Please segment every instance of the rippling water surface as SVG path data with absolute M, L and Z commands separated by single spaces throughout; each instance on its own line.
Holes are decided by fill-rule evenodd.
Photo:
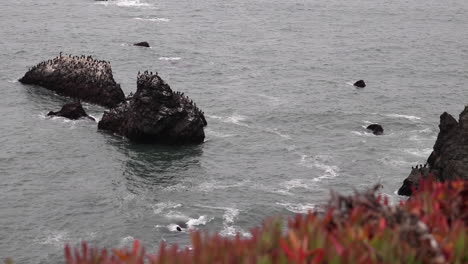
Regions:
M 61 263 L 64 243 L 78 244 L 83 239 L 97 246 L 116 247 L 129 245 L 136 237 L 153 250 L 162 241 L 187 245 L 189 241 L 188 233 L 175 231 L 175 223 L 186 222 L 189 228 L 217 232 L 229 237 L 238 232 L 245 236 L 266 217 L 304 212 L 323 202 L 331 189 L 347 193 L 379 183 L 384 184 L 383 192 L 396 200 L 395 191 L 412 166 L 425 161 L 437 137 L 439 115 L 445 110 L 457 116 L 467 102 L 468 60 L 468 2 L 461 0 L 389 1 L 362 0 L 348 1 L 288 0 L 179 1 L 157 0 L 95 2 L 90 0 L 61 1 L 55 0 L 3 1 L 0 11 L 0 58 L 1 110 L 0 123 L 0 257 L 13 257 L 17 263 Z M 115 77 L 127 94 L 136 89 L 136 72 L 146 70 L 157 71 L 174 89 L 185 92 L 205 111 L 208 123 L 205 143 L 199 146 L 175 147 L 137 145 L 118 137 L 97 131 L 97 124 L 86 120 L 72 121 L 44 116 L 49 111 L 58 109 L 68 100 L 44 89 L 20 84 L 16 81 L 32 65 L 55 56 L 61 51 L 78 55 L 84 54 L 111 61 Z M 363 127 L 374 122 L 384 125 L 385 135 L 377 137 L 367 132 Z M 104 109 L 93 105 L 84 105 L 91 115 L 101 118 Z M 349 84 L 358 79 L 365 79 L 369 87 L 357 91 Z M 153 46 L 149 49 L 131 46 L 137 41 L 147 41 Z

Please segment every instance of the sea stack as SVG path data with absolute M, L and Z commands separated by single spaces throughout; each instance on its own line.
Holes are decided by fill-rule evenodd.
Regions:
M 132 44 L 135 46 L 146 47 L 150 47 L 149 43 L 145 41 L 144 42 L 140 42 Z
M 433 176 L 438 180 L 443 181 L 459 179 L 468 179 L 468 107 L 465 107 L 459 118 L 459 122 L 452 116 L 445 112 L 440 116 L 439 133 L 431 154 L 427 160 L 427 165 L 417 167 L 417 170 L 413 169 L 408 177 L 404 181 L 402 187 L 398 190 L 398 194 L 403 195 L 411 195 L 411 189 L 416 188 L 420 179 L 429 175 Z
M 79 101 L 71 103 L 68 103 L 63 106 L 60 111 L 55 112 L 51 111 L 46 115 L 51 116 L 59 116 L 67 118 L 74 120 L 79 119 L 85 117 L 91 120 L 95 121 L 95 119 L 87 114 Z
M 44 61 L 31 68 L 19 81 L 24 84 L 29 84 L 38 85 L 50 90 L 57 92 L 59 94 L 107 107 L 114 107 L 125 100 L 125 96 L 119 85 L 114 80 L 110 63 L 106 61 L 96 60 L 89 56 L 78 56 L 64 55 L 60 54 L 59 56 L 50 60 Z
M 355 87 L 362 88 L 366 87 L 366 82 L 365 84 L 364 80 L 360 80 L 358 81 L 357 81 L 353 84 Z
M 137 92 L 125 102 L 116 107 L 105 112 L 101 120 L 98 124 L 98 128 L 102 130 L 107 130 L 120 135 L 124 136 L 133 141 L 148 143 L 175 144 L 191 144 L 202 143 L 205 137 L 204 128 L 207 124 L 203 113 L 195 104 L 195 103 L 182 93 L 172 91 L 169 85 L 166 83 L 156 74 L 146 72 L 137 76 Z

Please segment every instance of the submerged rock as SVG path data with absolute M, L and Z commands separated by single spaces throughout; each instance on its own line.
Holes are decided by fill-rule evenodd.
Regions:
M 413 187 L 417 188 L 417 185 L 420 179 L 428 175 L 432 175 L 437 179 L 441 181 L 460 179 L 468 179 L 468 107 L 465 107 L 459 118 L 459 122 L 452 116 L 445 111 L 440 117 L 439 133 L 431 154 L 427 160 L 427 164 L 428 168 L 421 168 L 425 171 L 421 173 L 413 173 L 414 169 L 404 181 L 403 186 L 398 190 L 398 194 L 403 195 L 411 195 L 411 191 L 407 192 Z
M 363 88 L 367 86 L 366 85 L 364 81 L 365 80 L 358 80 L 360 81 L 356 81 L 353 85 L 359 88 Z
M 372 131 L 374 135 L 382 135 L 384 130 L 382 126 L 378 124 L 372 124 L 366 127 L 368 128 L 365 128 Z
M 79 57 L 70 55 L 64 56 L 60 55 L 54 59 L 42 62 L 30 69 L 19 81 L 24 84 L 31 84 L 38 85 L 63 95 L 79 99 L 107 107 L 114 107 L 125 100 L 125 96 L 119 85 L 114 81 L 111 67 L 109 62 L 96 60 L 89 56 L 83 56 Z
M 145 41 L 144 42 L 140 42 L 132 44 L 135 46 L 148 47 L 150 47 L 149 43 Z
M 84 110 L 80 102 L 75 102 L 71 103 L 68 103 L 63 106 L 60 111 L 55 112 L 51 111 L 46 115 L 51 116 L 59 116 L 75 120 L 84 117 L 88 118 L 91 120 L 95 121 L 95 119 L 87 114 Z
M 146 72 L 143 74 L 138 74 L 137 81 L 137 92 L 132 96 L 128 97 L 128 100 L 117 107 L 106 111 L 98 125 L 99 129 L 111 131 L 135 141 L 153 143 L 175 144 L 202 143 L 205 137 L 204 128 L 207 124 L 204 115 L 189 98 L 182 93 L 178 92 L 173 92 L 168 84 L 167 84 L 156 74 Z

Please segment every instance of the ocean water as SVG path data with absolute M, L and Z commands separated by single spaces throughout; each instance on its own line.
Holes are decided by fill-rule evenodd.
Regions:
M 0 85 L 2 93 L 0 97 L 0 258 L 11 257 L 18 263 L 63 263 L 63 244 L 77 245 L 84 240 L 98 247 L 122 247 L 130 245 L 134 239 L 140 239 L 149 251 L 156 249 L 161 241 L 189 245 L 189 231 L 177 232 L 175 224 L 183 222 L 191 229 L 219 232 L 228 237 L 238 232 L 245 236 L 266 217 L 307 212 L 327 199 L 330 189 L 345 193 L 361 190 L 378 183 L 383 185 L 382 192 L 394 201 L 402 199 L 394 194 L 412 166 L 424 162 L 430 153 L 438 132 L 439 115 L 446 111 L 457 116 L 467 102 L 468 64 L 468 2 L 463 0 L 436 1 L 330 0 L 243 0 L 221 1 L 118 0 L 106 2 L 87 0 L 64 1 L 52 0 L 2 1 L 0 12 Z M 206 141 L 199 146 L 175 147 L 133 144 L 122 138 L 98 131 L 96 123 L 87 120 L 73 121 L 45 116 L 48 111 L 59 109 L 68 99 L 38 87 L 22 85 L 16 81 L 33 65 L 56 56 L 59 52 L 88 55 L 111 62 L 115 78 L 126 94 L 136 90 L 137 71 L 157 71 L 173 88 L 188 94 L 207 115 Z M 384 136 L 373 136 L 364 127 L 373 122 L 383 124 Z M 86 103 L 88 113 L 100 119 L 104 109 Z M 363 78 L 369 86 L 357 90 L 350 84 Z M 149 41 L 151 48 L 133 47 L 132 42 Z

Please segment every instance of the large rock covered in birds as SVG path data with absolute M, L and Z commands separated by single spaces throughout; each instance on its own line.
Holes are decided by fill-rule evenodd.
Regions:
M 67 118 L 74 120 L 79 119 L 85 117 L 91 120 L 95 121 L 95 119 L 87 114 L 83 108 L 80 102 L 78 101 L 79 102 L 68 103 L 62 106 L 61 110 L 56 112 L 52 111 L 51 111 L 46 115 L 51 116 L 59 116 Z
M 150 74 L 146 72 L 143 74 L 138 74 L 137 81 L 137 91 L 133 96 L 129 97 L 127 101 L 121 104 L 117 107 L 106 111 L 98 125 L 99 129 L 111 131 L 115 133 L 126 137 L 133 141 L 153 143 L 174 144 L 180 144 L 199 143 L 203 142 L 205 137 L 204 128 L 207 124 L 204 115 L 189 98 L 182 93 L 172 91 L 169 85 L 164 82 L 157 74 Z
M 114 80 L 110 63 L 106 61 L 95 60 L 90 56 L 64 56 L 60 55 L 54 59 L 42 62 L 30 69 L 19 81 L 24 84 L 31 84 L 38 85 L 63 95 L 79 99 L 107 107 L 114 107 L 125 100 L 125 96 L 119 85 Z
M 441 181 L 460 179 L 468 179 L 468 107 L 465 107 L 459 118 L 459 122 L 452 116 L 445 112 L 440 116 L 440 123 L 439 127 L 440 131 L 432 152 L 427 161 L 427 168 L 418 167 L 416 171 L 413 169 L 409 176 L 405 180 L 402 187 L 398 190 L 398 194 L 403 195 L 411 195 L 411 188 L 416 187 L 420 179 L 428 175 L 432 175 L 437 179 Z

